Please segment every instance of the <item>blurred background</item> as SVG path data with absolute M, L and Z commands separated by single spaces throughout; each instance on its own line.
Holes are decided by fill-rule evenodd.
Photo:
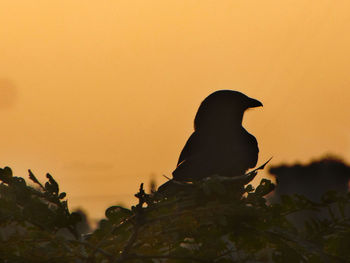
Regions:
M 142 181 L 148 184 L 152 178 L 159 185 L 167 180 L 162 175 L 171 176 L 181 150 L 192 131 L 194 116 L 201 101 L 212 92 L 219 89 L 238 90 L 263 102 L 264 107 L 247 112 L 244 121 L 245 128 L 258 139 L 260 150 L 259 165 L 272 156 L 271 164 L 304 162 L 330 153 L 340 156 L 348 161 L 350 157 L 350 111 L 348 107 L 350 99 L 350 33 L 350 2 L 346 0 L 233 0 L 153 0 L 149 1 L 73 0 L 0 0 L 0 134 L 1 138 L 0 167 L 11 166 L 16 176 L 26 177 L 29 167 L 40 180 L 49 171 L 68 195 L 70 207 L 84 209 L 92 219 L 102 218 L 108 206 L 115 204 L 131 205 L 137 200 L 133 196 Z

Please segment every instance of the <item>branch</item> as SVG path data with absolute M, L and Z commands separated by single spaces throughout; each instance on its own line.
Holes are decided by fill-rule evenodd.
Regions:
M 189 256 L 185 256 L 167 255 L 146 255 L 130 254 L 127 258 L 119 262 L 125 262 L 129 260 L 136 259 L 169 259 L 182 260 L 186 260 L 192 262 L 210 263 L 214 261 L 210 260 L 207 260 L 199 258 Z
M 130 255 L 129 253 L 131 249 L 137 238 L 139 231 L 140 226 L 136 225 L 134 229 L 134 230 L 133 234 L 132 234 L 123 250 L 120 258 L 114 261 L 114 262 L 118 263 L 125 262 L 125 261 L 130 259 Z
M 100 248 L 96 247 L 91 244 L 87 242 L 75 240 L 68 240 L 69 242 L 78 244 L 83 245 L 87 247 L 91 248 L 96 251 L 97 251 L 103 255 L 107 257 L 113 262 L 115 258 L 116 257 L 112 254 Z
M 147 202 L 148 197 L 145 192 L 143 188 L 143 183 L 141 183 L 139 191 L 135 196 L 139 199 L 139 203 L 135 206 L 134 210 L 135 214 L 134 218 L 135 218 L 134 230 L 123 250 L 119 259 L 114 262 L 120 263 L 118 262 L 123 262 L 129 258 L 129 253 L 133 245 L 137 239 L 138 234 L 141 226 L 144 222 L 143 216 L 144 214 L 143 207 L 142 209 L 143 204 Z

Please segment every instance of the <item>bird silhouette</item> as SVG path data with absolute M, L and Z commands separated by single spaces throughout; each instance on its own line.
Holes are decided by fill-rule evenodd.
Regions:
M 219 90 L 208 96 L 201 104 L 195 117 L 194 124 L 194 131 L 186 143 L 180 155 L 177 166 L 173 173 L 173 179 L 180 181 L 189 181 L 198 180 L 214 174 L 225 176 L 230 176 L 241 175 L 249 169 L 255 167 L 257 163 L 259 151 L 257 141 L 254 136 L 250 134 L 243 128 L 242 123 L 243 116 L 245 111 L 250 108 L 262 106 L 260 101 L 250 98 L 242 93 L 237 91 L 229 90 Z
M 247 109 L 256 107 L 263 106 L 261 102 L 251 98 L 238 91 L 228 90 L 220 90 L 210 94 L 201 104 L 194 119 L 194 131 L 186 143 L 180 155 L 176 168 L 173 172 L 173 179 L 177 181 L 191 182 L 205 178 L 213 175 L 226 176 L 230 177 L 244 174 L 250 168 L 255 167 L 257 163 L 259 150 L 257 142 L 254 136 L 247 132 L 242 125 L 242 121 L 244 113 Z M 164 189 L 169 185 L 167 183 L 160 187 L 160 190 Z

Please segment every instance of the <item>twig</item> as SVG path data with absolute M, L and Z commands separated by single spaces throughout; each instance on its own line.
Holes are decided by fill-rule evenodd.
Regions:
M 279 237 L 281 239 L 297 244 L 303 248 L 307 248 L 317 252 L 320 256 L 321 254 L 323 258 L 327 260 L 326 262 L 344 262 L 343 259 L 337 256 L 331 255 L 325 252 L 315 244 L 304 240 L 302 240 L 298 237 L 294 236 L 287 232 L 277 228 L 272 228 L 274 229 L 267 230 L 266 233 L 270 234 L 270 235 Z
M 130 254 L 127 259 L 123 260 L 125 261 L 135 259 L 169 259 L 182 260 L 186 260 L 192 262 L 198 262 L 207 263 L 214 262 L 211 260 L 207 260 L 199 258 L 188 256 L 184 256 L 166 255 L 144 255 Z
M 113 263 L 113 261 L 115 258 L 116 257 L 112 254 L 100 248 L 96 247 L 91 244 L 87 242 L 75 240 L 69 240 L 69 242 L 83 245 L 93 249 L 99 252 L 110 259 Z
M 139 231 L 140 226 L 136 225 L 134 229 L 134 230 L 133 234 L 132 234 L 123 250 L 120 258 L 114 261 L 116 263 L 124 262 L 126 260 L 130 258 L 130 254 L 129 253 L 131 249 L 137 238 Z
M 139 203 L 135 206 L 135 210 L 134 208 L 135 213 L 134 220 L 135 218 L 134 230 L 123 250 L 119 259 L 115 260 L 114 262 L 118 263 L 123 262 L 128 259 L 129 259 L 130 255 L 130 249 L 131 251 L 133 245 L 137 239 L 140 228 L 144 223 L 143 214 L 143 209 L 142 207 L 144 203 L 146 203 L 148 197 L 145 192 L 143 188 L 143 183 L 141 183 L 139 191 L 135 196 L 139 199 Z

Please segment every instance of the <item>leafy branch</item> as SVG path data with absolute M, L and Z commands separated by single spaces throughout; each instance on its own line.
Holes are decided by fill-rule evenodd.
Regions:
M 69 211 L 65 193 L 60 191 L 59 184 L 50 174 L 46 175 L 47 181 L 42 184 L 29 169 L 29 178 L 35 186 L 29 186 L 23 178 L 13 176 L 11 169 L 7 167 L 0 169 L 0 238 L 3 244 L 0 248 L 0 258 L 8 262 L 75 262 L 100 263 L 177 262 L 181 263 L 192 262 L 244 262 L 248 261 L 263 262 L 350 262 L 350 251 L 343 246 L 350 243 L 350 220 L 349 213 L 350 195 L 341 195 L 335 192 L 326 192 L 320 202 L 313 202 L 300 195 L 283 196 L 280 202 L 271 204 L 264 197 L 276 188 L 269 180 L 263 179 L 255 189 L 248 183 L 257 175 L 257 170 L 241 176 L 232 178 L 215 176 L 190 184 L 179 184 L 176 192 L 164 195 L 158 192 L 146 193 L 142 183 L 135 197 L 139 200 L 137 204 L 129 209 L 119 206 L 109 207 L 106 211 L 106 218 L 101 220 L 97 229 L 87 235 L 78 232 L 77 225 L 81 219 L 79 215 Z M 289 218 L 296 213 L 301 213 L 307 211 L 322 211 L 328 213 L 328 218 L 304 218 L 305 223 L 304 227 L 296 226 Z M 264 169 L 265 164 L 257 169 Z

